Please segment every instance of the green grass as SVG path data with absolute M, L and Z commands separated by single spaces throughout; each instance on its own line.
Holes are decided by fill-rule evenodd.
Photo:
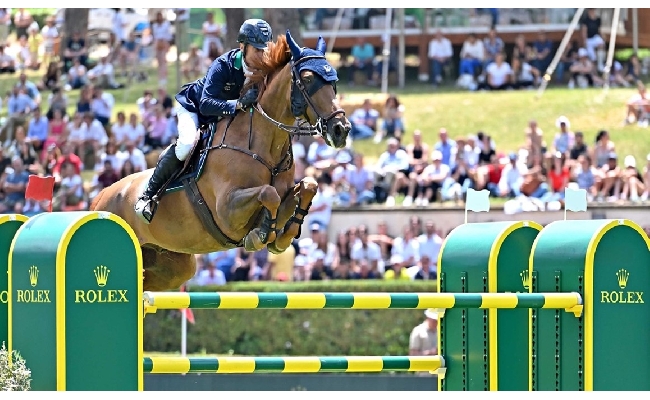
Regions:
M 426 142 L 432 145 L 438 140 L 438 132 L 441 127 L 445 127 L 453 139 L 482 131 L 494 138 L 499 152 L 515 151 L 524 144 L 524 129 L 530 119 L 535 119 L 543 131 L 546 142 L 550 146 L 556 131 L 555 120 L 562 114 L 569 118 L 572 130 L 583 132 L 589 145 L 593 144 L 597 132 L 602 129 L 609 131 L 620 158 L 630 153 L 636 157 L 638 166 L 644 164 L 645 157 L 650 151 L 650 129 L 645 129 L 632 125 L 624 127 L 622 123 L 625 115 L 625 101 L 635 93 L 635 89 L 610 89 L 605 98 L 602 89 L 579 89 L 569 90 L 563 87 L 549 87 L 540 99 L 536 99 L 536 91 L 479 92 L 456 91 L 449 87 L 435 90 L 426 84 L 409 84 L 404 90 L 392 88 L 406 108 L 405 117 L 407 132 L 403 143 L 410 143 L 413 129 L 420 129 Z M 114 95 L 116 102 L 114 112 L 123 111 L 127 113 L 138 112 L 135 102 L 145 89 L 156 89 L 155 69 L 150 69 L 150 81 L 135 84 L 127 88 L 108 91 Z M 375 144 L 370 140 L 354 142 L 354 149 L 366 155 L 368 163 L 374 161 L 385 149 L 385 143 Z M 369 93 L 379 93 L 379 88 L 348 87 L 344 80 L 339 86 L 339 90 L 349 98 L 362 98 Z M 0 93 L 4 94 L 15 83 L 17 76 L 1 75 L 0 80 Z M 177 90 L 174 63 L 169 68 L 168 91 L 172 96 Z M 75 90 L 67 93 L 70 111 L 74 111 L 79 91 Z M 41 73 L 28 72 L 29 79 L 35 82 L 41 78 Z M 6 105 L 1 112 L 6 116 Z

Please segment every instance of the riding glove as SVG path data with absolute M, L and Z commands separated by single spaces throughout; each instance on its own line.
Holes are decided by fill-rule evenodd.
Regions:
M 257 88 L 253 87 L 254 88 L 249 89 L 244 95 L 239 98 L 237 106 L 241 109 L 245 109 L 253 105 L 256 101 L 259 94 L 259 92 Z

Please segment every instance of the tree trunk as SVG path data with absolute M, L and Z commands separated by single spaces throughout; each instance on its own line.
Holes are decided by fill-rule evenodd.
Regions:
M 223 8 L 226 20 L 226 30 L 224 39 L 224 43 L 225 51 L 227 51 L 238 46 L 237 39 L 238 32 L 241 25 L 245 19 L 245 8 Z
M 89 10 L 88 8 L 66 8 L 64 12 L 64 17 L 63 32 L 60 33 L 61 41 L 59 52 L 60 56 L 63 57 L 63 53 L 67 45 L 67 42 L 74 32 L 79 32 L 82 38 L 86 38 L 86 46 L 89 46 L 87 35 L 88 28 Z
M 270 24 L 274 34 L 274 39 L 280 34 L 286 34 L 286 29 L 290 30 L 291 35 L 298 45 L 302 45 L 302 41 L 300 15 L 297 8 L 266 8 L 264 11 L 264 19 Z

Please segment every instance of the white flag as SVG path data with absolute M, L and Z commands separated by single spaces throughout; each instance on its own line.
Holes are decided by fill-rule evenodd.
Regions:
M 587 211 L 587 191 L 584 189 L 573 190 L 575 189 L 565 188 L 565 211 L 572 211 L 574 212 Z
M 469 188 L 466 195 L 466 203 L 465 207 L 466 211 L 483 212 L 489 212 L 490 208 L 489 193 L 486 189 L 479 191 Z

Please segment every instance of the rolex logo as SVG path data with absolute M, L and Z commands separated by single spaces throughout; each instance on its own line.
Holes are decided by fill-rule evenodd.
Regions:
M 99 266 L 94 269 L 94 273 L 96 280 L 97 284 L 99 287 L 103 287 L 107 284 L 108 276 L 110 272 L 110 270 L 105 266 Z
M 523 287 L 527 290 L 529 290 L 531 286 L 531 280 L 529 270 L 525 270 L 520 273 L 520 276 L 522 280 Z
M 620 289 L 625 289 L 629 277 L 629 273 L 628 271 L 624 269 L 620 269 L 620 270 L 616 272 L 617 279 Z
M 30 284 L 33 288 L 34 287 L 37 285 L 39 272 L 37 267 L 35 266 L 31 266 L 29 269 L 29 276 Z

